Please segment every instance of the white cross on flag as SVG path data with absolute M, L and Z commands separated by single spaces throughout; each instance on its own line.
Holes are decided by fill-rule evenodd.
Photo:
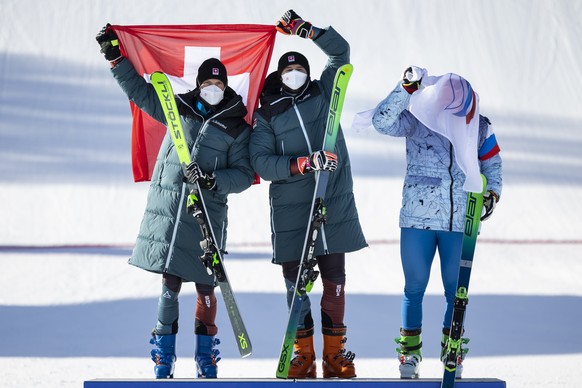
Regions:
M 142 74 L 149 82 L 149 75 L 156 71 L 167 73 L 175 94 L 185 93 L 196 88 L 196 78 L 199 65 L 205 60 L 212 57 L 220 59 L 227 69 L 229 86 L 241 95 L 248 111 L 246 122 L 251 123 L 253 113 L 258 104 L 259 97 L 268 69 L 274 45 L 276 31 L 275 26 L 242 24 L 243 25 L 195 25 L 143 26 L 111 26 L 119 38 L 121 52 L 133 65 L 138 73 Z M 132 125 L 132 167 L 135 181 L 150 180 L 158 151 L 166 131 L 166 127 L 153 119 L 130 102 L 133 120 Z

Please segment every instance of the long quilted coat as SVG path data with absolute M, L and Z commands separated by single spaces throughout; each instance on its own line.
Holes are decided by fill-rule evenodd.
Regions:
M 213 284 L 214 280 L 206 271 L 199 258 L 202 253 L 200 246 L 201 234 L 200 229 L 194 218 L 186 212 L 186 197 L 190 189 L 184 181 L 184 176 L 170 136 L 167 132 L 157 157 L 152 177 L 145 212 L 135 246 L 129 264 L 157 273 L 166 272 L 180 277 L 187 281 Z M 242 192 L 252 184 L 254 173 L 250 165 L 248 150 L 250 127 L 243 119 L 247 112 L 240 96 L 228 87 L 225 92 L 225 98 L 218 111 L 206 120 L 194 109 L 199 90 L 176 96 L 181 122 L 192 157 L 206 173 L 214 172 L 216 179 L 216 190 L 201 190 L 219 247 L 223 249 L 226 242 L 227 220 L 227 194 Z M 113 75 L 130 100 L 155 119 L 165 124 L 165 118 L 154 88 L 137 74 L 129 61 L 125 59 L 112 70 Z M 197 148 L 193 145 L 200 132 L 201 134 Z
M 303 156 L 322 149 L 331 93 L 336 70 L 343 64 L 349 63 L 349 44 L 331 27 L 313 42 L 330 58 L 319 80 L 311 81 L 308 87 L 298 96 L 288 96 L 281 91 L 281 83 L 277 73 L 273 73 L 267 78 L 261 99 L 261 107 L 254 115 L 254 128 L 251 136 L 250 149 L 252 166 L 263 179 L 271 181 L 269 193 L 273 252 L 273 262 L 278 263 L 300 260 L 306 234 L 315 185 L 315 174 L 290 176 L 290 162 L 292 158 Z M 325 203 L 327 207 L 327 220 L 317 240 L 315 255 L 331 253 L 344 253 L 359 250 L 367 245 L 359 221 L 354 197 L 350 161 L 343 133 L 340 127 L 335 150 L 339 160 L 338 169 L 330 174 Z

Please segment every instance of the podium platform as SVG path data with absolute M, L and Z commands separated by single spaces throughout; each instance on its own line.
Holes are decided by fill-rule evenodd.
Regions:
M 84 388 L 183 388 L 201 386 L 205 388 L 283 388 L 331 388 L 333 384 L 342 385 L 348 388 L 441 388 L 441 379 L 418 379 L 414 380 L 392 379 L 373 379 L 357 378 L 348 380 L 328 379 L 285 380 L 281 379 L 236 379 L 220 378 L 218 379 L 168 379 L 164 380 L 146 379 L 129 379 L 125 380 L 115 379 L 97 379 L 84 382 Z M 455 386 L 461 388 L 506 388 L 506 383 L 502 380 L 490 378 L 482 379 L 468 379 L 457 380 Z

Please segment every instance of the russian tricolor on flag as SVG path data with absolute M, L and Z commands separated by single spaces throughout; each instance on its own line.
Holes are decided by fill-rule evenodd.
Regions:
M 498 144 L 494 133 L 493 133 L 491 125 L 489 125 L 487 136 L 483 144 L 479 150 L 479 160 L 486 160 L 496 155 L 500 152 L 500 148 Z

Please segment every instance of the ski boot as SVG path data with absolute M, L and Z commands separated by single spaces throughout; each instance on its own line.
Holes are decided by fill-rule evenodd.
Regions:
M 175 350 L 176 334 L 164 335 L 158 335 L 153 332 L 149 343 L 156 346 L 156 348 L 151 350 L 151 359 L 155 362 L 154 373 L 156 379 L 162 379 L 173 378 L 175 362 L 176 360 Z
M 350 351 L 346 351 L 345 346 L 347 339 L 345 336 L 347 330 L 346 326 L 339 328 L 322 328 L 323 338 L 323 359 L 322 366 L 324 378 L 331 378 L 336 377 L 344 379 L 348 379 L 356 377 L 355 366 L 353 362 L 355 354 Z
M 419 374 L 420 362 L 422 361 L 421 350 L 422 345 L 421 336 L 421 330 L 408 330 L 400 329 L 401 336 L 394 341 L 401 346 L 395 350 L 399 353 L 400 366 L 399 364 L 400 378 L 403 379 L 415 379 L 419 378 Z
M 288 379 L 296 379 L 315 378 L 317 377 L 314 346 L 313 339 L 314 330 L 312 327 L 311 329 L 299 330 L 296 333 L 296 339 L 294 345 L 294 351 L 295 357 L 291 360 L 288 375 Z
M 457 356 L 457 364 L 455 374 L 455 379 L 461 379 L 463 371 L 463 362 L 467 353 L 468 353 L 469 349 L 462 346 L 469 343 L 470 339 L 468 338 L 461 338 L 460 347 Z M 446 347 L 449 339 L 449 328 L 445 328 L 443 331 L 441 343 L 441 355 L 440 360 L 444 363 L 446 356 L 447 351 Z
M 212 336 L 197 334 L 196 338 L 195 359 L 198 378 L 217 378 L 217 363 L 221 358 L 216 356 L 220 353 L 216 346 L 220 344 L 220 340 L 214 336 Z

